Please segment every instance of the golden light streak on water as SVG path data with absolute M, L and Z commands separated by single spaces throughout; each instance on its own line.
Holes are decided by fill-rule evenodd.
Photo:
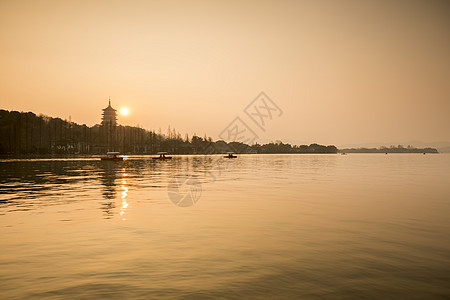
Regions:
M 128 192 L 127 181 L 127 177 L 126 170 L 124 167 L 122 170 L 122 176 L 123 176 L 121 180 L 122 195 L 121 193 L 122 206 L 120 209 L 120 213 L 119 213 L 122 218 L 123 222 L 124 221 L 127 219 L 124 217 L 127 207 L 128 209 L 127 196 Z

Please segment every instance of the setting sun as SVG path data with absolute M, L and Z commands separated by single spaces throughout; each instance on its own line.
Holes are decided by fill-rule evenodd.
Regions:
M 129 113 L 129 109 L 126 107 L 124 107 L 120 109 L 120 114 L 124 116 L 127 116 Z

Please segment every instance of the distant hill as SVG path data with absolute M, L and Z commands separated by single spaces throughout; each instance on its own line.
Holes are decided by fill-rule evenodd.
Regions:
M 450 146 L 446 147 L 442 147 L 438 148 L 438 151 L 442 153 L 450 153 Z

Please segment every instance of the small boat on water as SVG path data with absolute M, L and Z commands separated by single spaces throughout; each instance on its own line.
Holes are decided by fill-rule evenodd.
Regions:
M 172 157 L 166 156 L 167 152 L 158 152 L 157 155 L 158 153 L 159 157 L 153 157 L 153 159 L 159 159 L 161 160 L 172 159 Z
M 123 161 L 124 159 L 124 157 L 122 156 L 118 156 L 121 154 L 118 152 L 107 152 L 106 156 L 105 157 L 101 157 L 101 160 L 114 161 Z
M 223 156 L 226 158 L 237 158 L 237 156 L 233 154 L 235 153 L 233 152 L 227 152 L 227 156 Z

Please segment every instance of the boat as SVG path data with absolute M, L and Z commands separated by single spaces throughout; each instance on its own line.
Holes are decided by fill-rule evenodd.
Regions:
M 237 158 L 237 156 L 233 154 L 235 153 L 233 152 L 227 152 L 227 155 L 223 157 L 228 158 Z
M 153 157 L 153 159 L 162 159 L 160 160 L 172 159 L 172 157 L 166 156 L 167 152 L 158 152 L 157 155 L 158 153 L 159 157 Z
M 123 156 L 118 156 L 121 154 L 118 152 L 107 152 L 105 157 L 101 157 L 101 160 L 114 161 L 122 161 L 124 160 Z

